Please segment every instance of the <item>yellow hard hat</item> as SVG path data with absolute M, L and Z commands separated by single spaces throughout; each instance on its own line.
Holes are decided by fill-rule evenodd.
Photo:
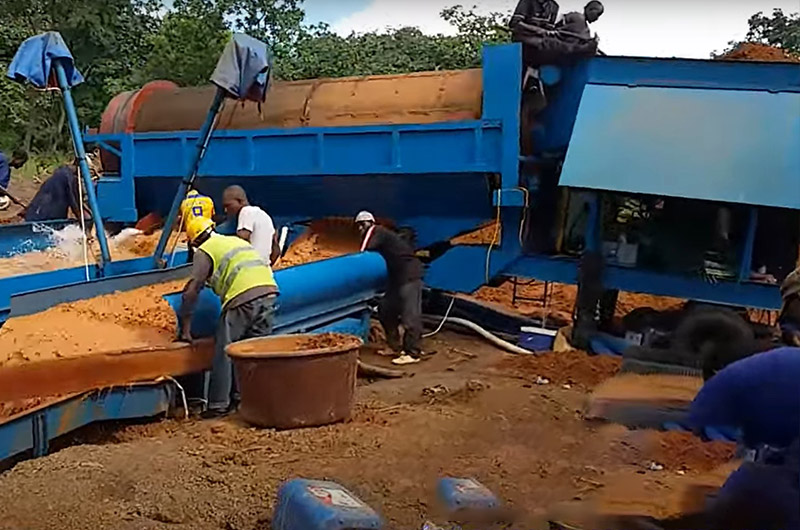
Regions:
M 190 242 L 194 243 L 197 238 L 201 235 L 212 230 L 214 226 L 214 222 L 210 219 L 200 216 L 191 216 L 186 223 L 186 233 Z

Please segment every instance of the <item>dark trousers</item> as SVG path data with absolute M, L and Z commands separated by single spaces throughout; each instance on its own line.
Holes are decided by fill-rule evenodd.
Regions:
M 388 345 L 397 352 L 401 349 L 401 343 L 399 329 L 401 323 L 405 331 L 402 338 L 402 350 L 409 354 L 416 354 L 420 352 L 420 343 L 423 329 L 422 324 L 422 280 L 418 280 L 396 285 L 390 284 L 379 306 L 379 319 L 386 334 Z
M 263 296 L 232 308 L 224 310 L 220 318 L 215 339 L 215 352 L 209 381 L 208 396 L 208 409 L 213 410 L 228 410 L 232 398 L 238 400 L 238 387 L 231 361 L 225 352 L 225 348 L 231 343 L 245 339 L 266 336 L 272 332 L 275 310 L 276 297 L 272 296 Z

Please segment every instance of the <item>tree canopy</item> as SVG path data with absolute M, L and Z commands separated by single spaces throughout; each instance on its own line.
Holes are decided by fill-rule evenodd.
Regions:
M 340 35 L 325 24 L 309 25 L 304 22 L 303 0 L 175 0 L 168 9 L 162 0 L 3 0 L 0 22 L 0 148 L 9 149 L 20 146 L 37 153 L 55 153 L 69 148 L 60 96 L 51 92 L 39 92 L 8 80 L 4 74 L 19 44 L 26 38 L 49 29 L 62 33 L 87 81 L 73 92 L 82 124 L 97 125 L 108 100 L 121 91 L 134 89 L 151 80 L 168 79 L 186 87 L 205 84 L 231 32 L 244 32 L 268 42 L 274 52 L 276 77 L 285 80 L 478 67 L 482 43 L 508 41 L 509 35 L 503 29 L 509 13 L 480 14 L 460 6 L 446 8 L 440 15 L 456 30 L 450 35 L 428 35 L 413 27 Z M 800 17 L 776 10 L 770 16 L 759 13 L 751 17 L 748 39 L 800 52 Z

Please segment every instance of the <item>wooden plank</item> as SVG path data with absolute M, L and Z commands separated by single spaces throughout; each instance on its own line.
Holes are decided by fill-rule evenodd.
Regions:
M 64 358 L 0 368 L 0 403 L 31 398 L 81 393 L 97 389 L 156 379 L 163 376 L 177 376 L 198 372 L 209 368 L 214 355 L 214 340 L 206 339 L 193 344 L 179 343 L 121 351 L 107 352 L 68 358 Z

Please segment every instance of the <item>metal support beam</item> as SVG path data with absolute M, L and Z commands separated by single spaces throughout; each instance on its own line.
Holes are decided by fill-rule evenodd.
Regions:
M 100 271 L 104 273 L 111 258 L 97 199 L 89 168 L 76 110 L 72 96 L 70 85 L 67 79 L 65 70 L 59 59 L 53 61 L 59 87 L 62 93 L 66 115 L 70 129 L 75 155 L 79 163 L 79 171 L 83 181 L 95 227 L 96 235 L 100 248 Z

